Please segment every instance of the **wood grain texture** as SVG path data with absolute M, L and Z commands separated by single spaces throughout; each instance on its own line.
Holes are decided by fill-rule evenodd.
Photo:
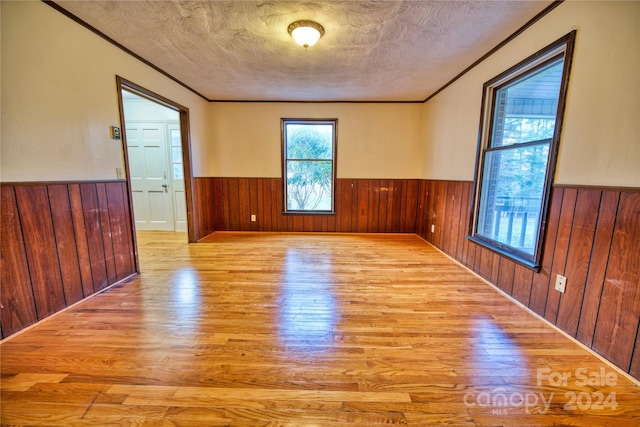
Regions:
M 640 265 L 636 232 L 640 223 L 636 189 L 613 189 L 563 186 L 552 189 L 539 272 L 535 273 L 496 253 L 489 256 L 488 250 L 464 238 L 467 230 L 460 227 L 455 236 L 453 222 L 458 221 L 468 225 L 471 212 L 469 202 L 465 200 L 464 207 L 456 219 L 456 208 L 447 210 L 450 199 L 459 194 L 455 181 L 448 182 L 431 180 L 420 184 L 424 195 L 427 213 L 420 214 L 416 228 L 424 238 L 537 313 L 558 326 L 636 377 L 640 377 L 640 349 L 636 343 L 640 338 L 638 325 L 640 308 L 636 307 L 639 284 L 637 265 Z M 553 288 L 556 274 L 567 275 L 567 290 L 562 295 Z M 462 185 L 462 199 L 468 199 L 473 184 L 465 181 Z M 436 224 L 436 232 L 431 234 L 429 229 L 432 223 Z M 593 338 L 599 328 L 597 346 Z M 618 235 L 614 248 L 614 228 Z M 451 233 L 437 231 L 451 229 Z
M 188 245 L 183 233 L 141 232 L 138 237 L 143 274 L 74 307 L 1 344 L 1 418 L 5 425 L 203 425 L 238 426 L 261 425 L 449 425 L 489 426 L 502 425 L 632 425 L 640 419 L 639 388 L 540 319 L 534 317 L 416 235 L 310 233 L 302 234 L 217 232 L 195 245 Z M 574 372 L 578 368 L 614 375 L 615 385 L 585 386 L 573 375 L 565 385 L 553 386 L 538 376 L 538 368 L 550 372 Z M 574 410 L 565 408 L 567 392 L 615 394 L 617 408 Z M 499 394 L 516 397 L 510 406 L 480 406 L 483 396 Z M 539 401 L 528 408 L 518 404 L 518 394 L 534 393 L 552 401 L 547 410 Z
M 67 185 L 49 185 L 47 188 L 56 243 L 57 252 L 66 304 L 69 305 L 81 300 L 84 296 L 80 271 L 78 254 L 71 210 L 68 187 Z
M 2 186 L 0 190 L 0 219 L 1 223 L 0 230 L 0 294 L 1 314 L 0 321 L 2 338 L 10 335 L 37 321 L 37 315 L 23 239 L 18 209 L 15 197 L 15 188 Z
M 196 215 L 198 240 L 215 231 L 339 232 L 388 233 L 404 232 L 415 233 L 419 209 L 420 180 L 368 179 L 337 179 L 335 191 L 335 214 L 307 215 L 283 214 L 283 192 L 281 178 L 195 178 L 194 183 L 194 193 L 196 197 Z M 256 222 L 251 221 L 251 215 L 256 215 Z
M 558 228 L 564 193 L 562 188 L 552 188 L 550 204 L 548 210 L 548 216 L 545 231 L 542 256 L 539 273 L 535 274 L 533 279 L 529 306 L 534 312 L 543 317 L 546 309 L 547 300 L 551 284 L 551 273 L 555 250 Z
M 131 255 L 133 251 L 132 233 L 129 226 L 128 217 L 126 214 L 128 205 L 127 198 L 123 186 L 118 183 L 107 183 L 105 185 L 108 217 L 110 233 L 109 237 L 113 248 L 115 272 L 115 281 L 121 280 L 129 276 L 134 270 Z
M 550 272 L 550 283 L 554 283 L 558 274 L 565 275 L 565 272 L 571 236 L 572 227 L 575 210 L 575 206 L 577 195 L 577 189 L 564 189 L 562 205 L 559 222 L 552 265 Z M 562 294 L 558 292 L 549 292 L 548 294 L 544 317 L 552 323 L 556 324 L 558 311 Z
M 611 191 L 603 191 L 602 194 L 592 252 L 587 280 L 585 287 L 584 296 L 577 337 L 581 342 L 590 347 L 592 346 L 597 317 L 598 308 L 601 301 L 605 275 L 611 248 L 612 238 L 620 193 Z
M 42 319 L 60 310 L 66 306 L 52 220 L 47 190 L 45 185 L 39 186 L 23 186 L 15 187 L 16 198 L 22 229 L 25 250 L 27 257 L 32 287 L 38 319 Z
M 568 251 L 566 267 L 564 273 L 566 277 L 571 278 L 560 301 L 557 320 L 557 326 L 572 336 L 576 337 L 585 290 L 588 270 L 592 256 L 593 242 L 601 196 L 600 191 L 578 190 L 575 212 L 572 224 L 571 238 Z
M 93 184 L 81 184 L 80 188 L 84 220 L 87 240 L 88 244 L 91 269 L 93 281 L 93 287 L 96 292 L 108 286 L 106 260 L 99 207 L 98 202 L 96 186 Z
M 107 285 L 115 283 L 117 280 L 117 275 L 115 261 L 115 256 L 112 238 L 111 222 L 109 216 L 109 209 L 105 184 L 103 183 L 96 184 L 96 188 L 98 203 L 99 215 L 101 235 L 103 243 L 104 258 L 107 272 Z
M 2 189 L 2 288 L 0 295 L 2 306 L 2 335 L 7 337 L 25 327 L 91 295 L 104 287 L 136 272 L 135 248 L 128 204 L 126 197 L 126 182 L 45 183 L 3 184 Z M 110 249 L 112 272 L 111 282 L 107 281 L 105 247 Z
M 95 292 L 92 275 L 88 243 L 84 219 L 80 187 L 78 184 L 69 184 L 68 189 L 71 207 L 71 211 L 74 230 L 74 234 L 76 241 L 76 247 L 80 269 L 84 297 L 91 295 Z
M 599 310 L 593 345 L 594 349 L 625 370 L 629 370 L 638 329 L 638 324 L 640 320 L 640 249 L 640 193 L 627 192 L 620 195 L 618 213 L 614 230 L 602 297 Z

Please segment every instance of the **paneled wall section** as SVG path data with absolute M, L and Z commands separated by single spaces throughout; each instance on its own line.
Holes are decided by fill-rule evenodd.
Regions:
M 472 188 L 472 182 L 422 181 L 420 185 L 418 218 L 415 232 L 529 308 L 635 377 L 640 379 L 640 337 L 639 333 L 640 311 L 640 191 L 555 186 L 552 193 L 540 272 L 536 273 L 466 239 L 469 229 L 470 200 Z M 554 283 L 557 273 L 568 277 L 565 294 L 555 291 Z
M 417 200 L 420 181 L 409 179 L 338 179 L 336 183 L 335 204 L 336 214 L 318 215 L 309 215 L 283 214 L 283 190 L 281 178 L 195 178 L 194 183 L 196 228 L 197 238 L 201 238 L 214 231 L 262 231 L 285 232 L 406 232 L 411 233 L 415 232 L 418 205 Z M 256 222 L 251 222 L 251 215 L 256 215 Z
M 4 338 L 135 273 L 136 267 L 134 243 L 129 211 L 126 182 L 122 181 L 108 182 L 57 183 L 49 184 L 3 184 L 1 188 L 1 261 L 0 270 L 1 334 Z

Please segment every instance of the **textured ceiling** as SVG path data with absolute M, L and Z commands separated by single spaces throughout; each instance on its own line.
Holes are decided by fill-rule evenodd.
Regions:
M 510 35 L 549 5 L 551 1 L 502 0 L 498 1 L 204 1 L 95 1 L 55 1 L 56 4 L 211 100 L 372 101 L 422 101 Z M 325 34 L 316 45 L 306 50 L 295 44 L 287 32 L 288 24 L 299 19 L 312 19 L 324 26 Z

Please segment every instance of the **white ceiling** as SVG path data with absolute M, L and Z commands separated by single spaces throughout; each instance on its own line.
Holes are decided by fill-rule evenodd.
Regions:
M 55 1 L 58 5 L 210 100 L 311 101 L 422 101 L 517 30 L 550 4 L 551 0 L 449 1 L 441 0 L 401 1 L 167 1 L 145 0 L 133 1 Z M 325 34 L 316 45 L 306 50 L 295 44 L 287 32 L 288 25 L 298 19 L 312 19 L 324 26 Z

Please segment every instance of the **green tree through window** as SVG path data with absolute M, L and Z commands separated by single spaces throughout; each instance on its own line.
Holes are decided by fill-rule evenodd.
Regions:
M 335 174 L 335 132 L 336 124 L 335 120 L 295 120 L 283 119 L 284 191 L 285 195 L 285 208 L 287 212 L 333 212 L 333 201 Z

